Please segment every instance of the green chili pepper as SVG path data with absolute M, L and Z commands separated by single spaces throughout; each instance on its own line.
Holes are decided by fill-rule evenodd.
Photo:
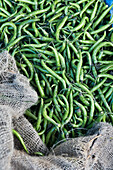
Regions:
M 71 119 L 73 114 L 73 100 L 72 91 L 71 89 L 69 97 L 70 107 L 70 112 L 68 116 L 68 117 L 63 124 L 63 125 L 68 123 Z
M 66 85 L 64 80 L 58 75 L 48 67 L 46 65 L 42 59 L 41 62 L 41 63 L 44 68 L 52 75 L 62 82 L 62 83 L 64 87 L 65 89 L 66 87 Z
M 56 40 L 59 41 L 59 39 L 60 31 L 66 22 L 68 18 L 68 16 L 65 16 L 64 18 L 57 28 L 56 33 Z
M 94 22 L 93 28 L 95 28 L 102 20 L 111 9 L 113 6 L 112 4 L 108 9 L 105 10 L 95 23 Z
M 45 118 L 46 119 L 50 122 L 56 126 L 60 127 L 60 124 L 56 123 L 53 119 L 48 116 L 47 113 L 46 108 L 51 105 L 52 102 L 49 103 L 44 105 L 43 111 L 43 115 Z
M 91 92 L 94 92 L 95 91 L 103 85 L 107 79 L 106 76 L 102 81 L 91 89 Z
M 41 123 L 42 115 L 42 111 L 44 103 L 42 98 L 41 97 L 41 101 L 39 110 L 37 119 L 36 130 L 38 131 Z
M 86 104 L 84 105 L 89 106 L 89 104 L 88 99 L 87 101 L 81 92 L 79 96 L 79 97 L 83 104 Z
M 39 78 L 37 73 L 35 73 L 35 81 L 39 91 L 41 97 L 44 97 L 45 96 L 44 91 L 40 84 Z
M 21 136 L 16 130 L 12 129 L 13 134 L 18 138 L 26 152 L 29 153 L 25 145 L 22 137 Z
M 76 78 L 76 82 L 79 83 L 80 76 L 80 72 L 82 65 L 82 53 L 80 51 L 79 55 L 80 53 L 79 57 L 79 61 L 77 67 Z
M 87 17 L 83 17 L 79 25 L 72 29 L 71 30 L 72 32 L 77 31 L 83 27 L 85 24 L 87 19 L 88 22 L 89 20 L 89 18 Z
M 83 128 L 85 126 L 87 119 L 87 112 L 84 106 L 80 103 L 75 100 L 74 99 L 74 103 L 78 106 L 80 107 L 83 112 L 83 116 L 84 118 L 82 126 Z
M 89 1 L 85 6 L 81 12 L 80 15 L 81 18 L 83 14 L 91 4 L 93 4 L 95 0 L 91 0 L 93 1 Z
M 29 80 L 31 81 L 33 78 L 34 73 L 34 69 L 33 66 L 25 56 L 23 53 L 22 56 L 23 59 L 26 63 L 29 68 L 31 74 Z

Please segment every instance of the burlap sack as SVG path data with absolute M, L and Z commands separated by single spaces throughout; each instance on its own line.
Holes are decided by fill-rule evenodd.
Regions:
M 81 137 L 72 139 L 67 139 L 67 141 L 60 144 L 54 148 L 50 152 L 47 148 L 43 143 L 37 133 L 29 122 L 23 115 L 26 109 L 30 107 L 35 104 L 38 98 L 36 92 L 30 87 L 29 82 L 24 76 L 19 73 L 14 60 L 8 53 L 9 52 L 5 51 L 0 54 L 0 170 L 9 170 L 7 169 L 16 170 L 76 170 L 113 170 L 113 128 L 110 124 L 106 123 L 100 123 L 96 125 L 88 131 L 85 137 Z M 18 131 L 23 139 L 28 151 L 29 151 L 29 155 L 25 152 L 17 139 L 14 140 L 11 129 L 13 128 Z M 45 156 L 33 156 L 33 152 L 41 152 L 45 154 Z

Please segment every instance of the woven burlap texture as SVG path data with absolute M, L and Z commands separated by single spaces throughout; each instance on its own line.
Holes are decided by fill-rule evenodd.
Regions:
M 37 133 L 29 122 L 23 115 L 26 109 L 30 107 L 37 102 L 38 97 L 35 91 L 30 87 L 28 79 L 19 73 L 14 59 L 7 51 L 3 51 L 5 52 L 0 53 L 0 170 L 61 170 L 113 170 L 113 128 L 110 124 L 106 123 L 101 123 L 97 124 L 87 132 L 86 136 L 72 139 L 67 139 L 67 141 L 63 142 L 49 151 L 38 135 Z M 22 137 L 29 153 L 29 155 L 25 152 L 17 139 L 13 137 L 11 128 L 14 128 Z M 45 154 L 45 156 L 33 156 L 33 152 L 41 152 Z

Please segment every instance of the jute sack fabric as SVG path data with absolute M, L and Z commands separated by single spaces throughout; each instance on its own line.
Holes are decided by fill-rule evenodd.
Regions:
M 67 141 L 62 143 L 55 147 L 50 151 L 48 149 L 45 145 L 40 138 L 37 133 L 27 119 L 23 115 L 26 109 L 30 107 L 37 102 L 38 98 L 36 92 L 30 87 L 29 82 L 26 78 L 18 72 L 15 61 L 11 55 L 7 51 L 3 51 L 5 52 L 0 53 L 0 170 L 61 170 L 113 170 L 113 128 L 110 124 L 106 123 L 102 123 L 96 124 L 87 133 L 85 137 L 81 137 L 72 139 L 67 139 Z M 29 153 L 29 155 L 25 152 L 17 139 L 13 137 L 12 128 L 16 130 L 20 134 L 23 139 Z M 33 156 L 34 152 L 42 152 L 46 156 Z
M 15 170 L 15 169 L 20 170 L 21 168 L 27 170 L 32 170 L 30 169 L 37 170 L 54 170 L 52 169 L 59 170 L 113 170 L 113 128 L 110 124 L 104 123 L 100 123 L 96 125 L 91 129 L 90 129 L 85 137 L 81 137 L 72 139 L 67 139 L 67 141 L 60 144 L 56 147 L 51 150 L 47 156 L 46 156 L 41 157 L 31 156 L 21 150 L 14 150 L 11 162 L 12 169 Z

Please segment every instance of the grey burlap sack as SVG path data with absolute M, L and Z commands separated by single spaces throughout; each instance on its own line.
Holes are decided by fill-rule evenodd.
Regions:
M 88 131 L 87 135 L 88 136 L 71 139 L 66 140 L 68 141 L 62 143 L 56 147 L 52 149 L 52 150 L 49 154 L 49 155 L 42 157 L 31 156 L 26 153 L 22 151 L 16 150 L 14 150 L 12 158 L 11 163 L 12 170 L 21 170 L 19 169 L 28 170 L 32 170 L 30 169 L 37 170 L 54 170 L 52 169 L 59 170 L 113 170 L 113 128 L 110 124 L 104 123 L 100 123 L 96 125 L 92 128 L 92 129 Z
M 32 107 L 30 106 L 37 102 L 37 95 L 35 91 L 30 87 L 29 82 L 26 77 L 25 77 L 18 72 L 15 61 L 10 54 L 6 51 L 5 51 L 1 53 L 0 54 L 0 170 L 4 169 L 6 170 L 9 166 L 9 164 L 13 150 L 13 139 L 11 131 L 12 128 L 16 128 L 19 133 L 20 133 L 24 140 L 28 150 L 32 151 L 30 152 L 42 151 L 42 148 L 44 148 L 44 153 L 46 149 L 47 150 L 45 145 L 42 142 L 37 134 L 34 130 L 30 123 L 23 117 L 21 118 L 27 108 Z M 11 119 L 16 120 L 12 123 Z M 8 163 L 7 165 L 7 161 L 8 159 Z M 8 166 L 7 168 L 5 167 Z
M 28 81 L 24 76 L 19 73 L 14 60 L 5 50 L 4 52 L 0 54 L 0 170 L 52 170 L 109 170 L 113 170 L 113 128 L 110 124 L 104 123 L 100 123 L 96 125 L 91 129 L 87 133 L 85 137 L 81 137 L 72 139 L 67 139 L 67 141 L 62 143 L 55 147 L 50 151 L 47 148 L 43 143 L 37 133 L 23 115 L 26 109 L 37 102 L 37 95 L 35 91 L 31 88 Z M 30 155 L 26 154 L 17 139 L 14 140 L 11 130 L 13 127 L 21 135 L 28 150 Z M 45 154 L 45 156 L 33 156 L 33 152 L 41 152 Z

